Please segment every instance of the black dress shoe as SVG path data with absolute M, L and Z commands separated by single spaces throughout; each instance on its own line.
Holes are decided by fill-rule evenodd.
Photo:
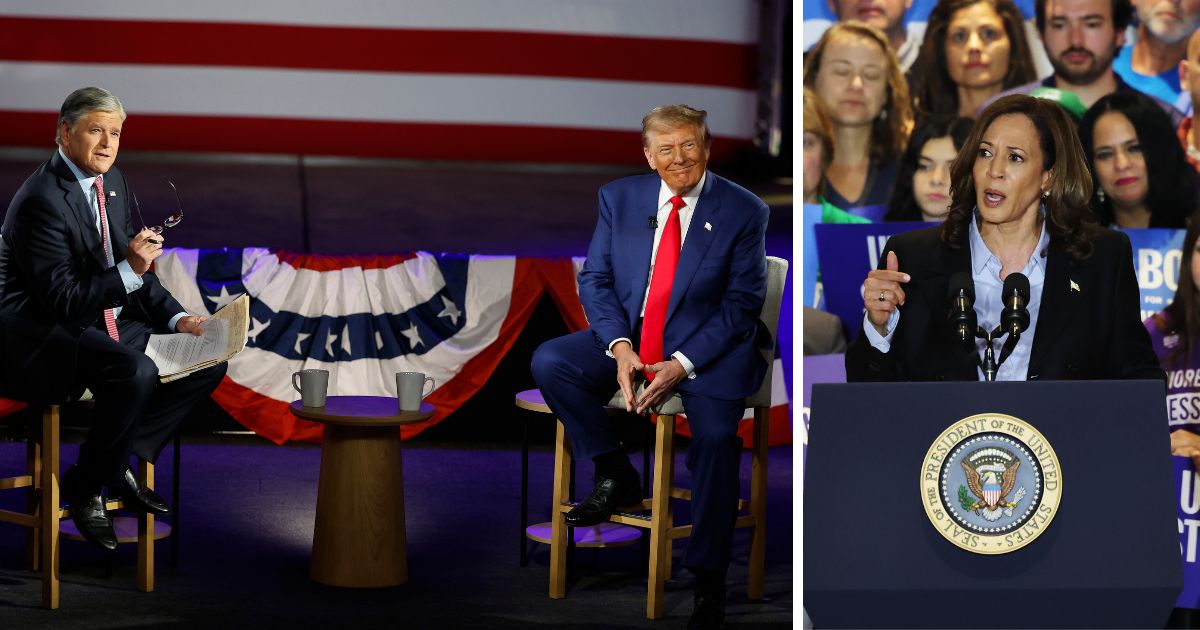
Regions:
M 723 585 L 716 590 L 697 587 L 694 591 L 694 609 L 687 626 L 689 630 L 719 630 L 725 627 L 724 621 L 726 601 L 725 593 Z
M 170 513 L 170 508 L 167 502 L 159 495 L 150 489 L 140 487 L 131 469 L 126 467 L 122 476 L 110 488 L 116 497 L 122 501 L 126 509 L 139 512 L 156 515 L 165 515 Z
M 77 468 L 73 467 L 64 474 L 62 483 L 63 495 L 70 508 L 70 515 L 79 533 L 89 542 L 109 552 L 115 551 L 118 543 L 111 518 L 105 507 L 105 502 L 98 490 L 92 490 L 82 477 Z
M 617 508 L 638 505 L 642 500 L 640 485 L 636 476 L 630 480 L 620 482 L 612 478 L 596 476 L 595 485 L 587 499 L 565 514 L 566 524 L 573 527 L 584 527 L 606 522 Z

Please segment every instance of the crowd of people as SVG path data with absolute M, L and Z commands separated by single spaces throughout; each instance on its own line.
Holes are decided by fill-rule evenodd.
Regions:
M 851 326 L 846 365 L 849 380 L 978 380 L 984 377 L 978 358 L 983 340 L 955 340 L 945 335 L 949 277 L 958 270 L 972 276 L 979 297 L 974 306 L 980 325 L 994 326 L 1001 310 L 998 297 L 1005 277 L 1020 272 L 1030 280 L 1030 325 L 995 376 L 999 380 L 1107 378 L 1165 378 L 1171 397 L 1200 400 L 1200 385 L 1185 376 L 1200 359 L 1200 256 L 1194 256 L 1200 231 L 1200 135 L 1194 128 L 1191 103 L 1200 96 L 1200 1 L 1036 0 L 1031 24 L 1011 0 L 938 0 L 921 29 L 909 27 L 904 0 L 877 0 L 868 4 L 833 3 L 839 18 L 804 55 L 804 203 L 822 206 L 820 222 L 924 222 L 938 225 L 892 237 L 863 285 L 864 318 Z M 1175 301 L 1144 323 L 1129 237 L 1111 228 L 1187 228 Z M 1200 459 L 1200 405 L 1177 404 L 1171 413 L 1174 453 Z M 1033 47 L 1041 45 L 1053 71 L 1039 78 Z M 1078 308 L 1083 299 L 1090 317 L 1065 326 L 1064 311 Z M 1102 347 L 1090 347 L 1087 338 L 1112 339 Z

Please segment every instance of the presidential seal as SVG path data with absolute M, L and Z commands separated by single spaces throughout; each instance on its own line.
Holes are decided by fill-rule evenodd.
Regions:
M 921 498 L 928 518 L 941 535 L 960 548 L 979 554 L 1000 554 L 1013 551 L 1030 543 L 1046 530 L 1056 514 L 1062 495 L 1062 476 L 1057 457 L 1043 435 L 1027 422 L 1006 414 L 986 413 L 968 417 L 954 423 L 936 439 L 924 458 L 921 473 Z

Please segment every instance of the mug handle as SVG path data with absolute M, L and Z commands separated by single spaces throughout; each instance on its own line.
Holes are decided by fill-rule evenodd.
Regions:
M 432 393 L 436 386 L 433 377 L 425 377 L 425 381 L 431 386 L 428 392 L 422 392 L 422 398 L 423 399 Z M 424 391 L 424 384 L 422 388 Z
M 295 371 L 292 376 L 292 383 L 295 390 L 299 393 L 303 394 L 303 393 L 299 385 L 298 380 L 300 373 Z

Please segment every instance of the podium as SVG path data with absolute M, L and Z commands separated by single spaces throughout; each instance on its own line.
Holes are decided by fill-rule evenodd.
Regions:
M 1182 570 L 1163 382 L 1159 381 L 896 383 L 814 385 L 804 479 L 804 606 L 815 627 L 1041 627 L 1163 627 L 1182 587 Z M 962 549 L 942 535 L 927 512 L 923 474 L 936 441 L 954 424 L 977 414 L 1006 414 L 1034 426 L 1056 454 L 1062 489 L 1056 514 L 1034 540 L 1011 552 L 987 555 Z M 930 500 L 956 503 L 953 493 Z

